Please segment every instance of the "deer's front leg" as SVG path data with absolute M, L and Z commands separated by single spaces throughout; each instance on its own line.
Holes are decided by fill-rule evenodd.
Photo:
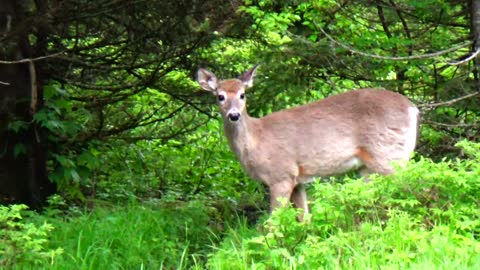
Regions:
M 270 212 L 273 212 L 274 209 L 283 205 L 279 202 L 279 198 L 285 198 L 287 202 L 289 202 L 293 191 L 294 189 L 294 184 L 290 181 L 282 181 L 269 186 L 270 192 Z

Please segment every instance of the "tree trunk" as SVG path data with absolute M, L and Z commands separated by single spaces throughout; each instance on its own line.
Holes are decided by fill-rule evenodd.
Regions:
M 33 208 L 39 208 L 48 196 L 56 191 L 56 187 L 48 179 L 46 167 L 46 142 L 43 138 L 41 129 L 33 122 L 33 115 L 39 108 L 41 97 L 39 93 L 42 86 L 33 62 L 12 64 L 0 64 L 0 203 L 24 203 Z M 29 58 L 35 50 L 28 43 L 28 31 L 12 31 L 16 26 L 22 24 L 23 10 L 22 1 L 8 0 L 3 0 L 0 9 L 0 60 L 8 61 Z
M 480 49 L 480 0 L 472 0 L 471 3 L 471 31 L 473 35 L 473 52 L 478 52 Z M 476 85 L 477 89 L 476 90 L 480 92 L 480 55 L 476 55 L 478 56 L 475 58 L 474 65 L 475 65 L 473 71 L 474 73 L 474 77 L 476 81 Z

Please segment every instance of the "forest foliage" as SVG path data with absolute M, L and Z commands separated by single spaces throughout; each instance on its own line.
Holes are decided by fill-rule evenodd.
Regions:
M 29 0 L 23 6 L 32 25 L 31 46 L 39 50 L 37 69 L 45 81 L 42 90 L 42 107 L 35 113 L 33 121 L 48 139 L 48 174 L 59 190 L 41 214 L 33 212 L 20 205 L 0 206 L 0 268 L 14 269 L 35 268 L 63 269 L 73 266 L 80 269 L 326 269 L 346 268 L 426 269 L 433 265 L 440 269 L 467 269 L 480 265 L 480 188 L 479 105 L 480 82 L 471 2 L 434 0 L 342 1 L 325 0 L 285 1 L 107 1 L 47 1 L 42 9 Z M 309 222 L 298 223 L 294 208 L 281 209 L 268 216 L 264 187 L 246 176 L 228 147 L 213 99 L 196 84 L 194 75 L 198 67 L 207 67 L 223 79 L 236 76 L 255 64 L 260 64 L 254 87 L 249 93 L 248 113 L 256 117 L 353 89 L 365 87 L 384 88 L 406 95 L 421 109 L 422 115 L 418 145 L 412 162 L 393 176 L 376 176 L 367 185 L 352 175 L 318 181 L 309 188 L 311 214 Z M 9 123 L 8 130 L 17 133 L 25 131 L 32 123 L 18 119 Z M 16 156 L 24 154 L 27 148 L 20 144 L 15 147 Z
M 176 155 L 172 150 L 199 151 L 198 155 L 208 155 L 212 148 L 187 149 L 199 142 L 200 138 L 218 130 L 218 124 L 211 124 L 216 112 L 208 95 L 202 92 L 194 82 L 193 74 L 198 66 L 208 66 L 224 78 L 236 76 L 255 63 L 261 64 L 256 80 L 256 87 L 249 94 L 249 112 L 258 117 L 277 110 L 301 104 L 354 88 L 367 87 L 383 87 L 409 96 L 422 109 L 422 129 L 417 151 L 436 160 L 460 154 L 453 146 L 459 139 L 464 138 L 475 141 L 478 137 L 478 98 L 472 97 L 450 104 L 449 101 L 477 93 L 477 73 L 473 60 L 459 65 L 451 64 L 469 56 L 471 40 L 468 5 L 433 1 L 411 1 L 376 4 L 369 2 L 306 1 L 281 4 L 271 1 L 247 2 L 236 11 L 240 25 L 246 19 L 252 26 L 242 30 L 242 36 L 235 36 L 239 30 L 233 29 L 214 32 L 207 44 L 184 50 L 176 37 L 155 36 L 142 42 L 154 46 L 134 59 L 140 63 L 138 70 L 125 67 L 124 48 L 133 49 L 130 43 L 114 47 L 116 35 L 112 33 L 99 39 L 92 36 L 98 31 L 105 32 L 104 25 L 95 21 L 96 30 L 87 30 L 71 42 L 74 49 L 66 51 L 71 55 L 84 50 L 92 54 L 82 66 L 73 65 L 68 69 L 68 78 L 54 78 L 44 87 L 45 107 L 35 115 L 35 120 L 49 131 L 52 146 L 50 150 L 50 178 L 73 197 L 81 199 L 96 192 L 97 183 L 110 182 L 113 171 L 102 169 L 106 161 L 122 160 L 118 166 L 126 167 L 119 152 L 126 151 L 158 155 L 157 160 L 169 160 Z M 157 20 L 148 31 L 143 28 L 132 34 L 164 33 L 170 23 Z M 156 184 L 157 188 L 167 190 L 178 183 L 178 177 L 168 177 Z M 163 167 L 173 171 L 182 166 L 144 163 L 158 168 L 143 171 L 143 175 L 151 174 Z M 197 33 L 191 20 L 180 33 L 196 33 L 202 40 L 209 28 Z M 429 7 L 434 4 L 442 7 L 435 14 Z M 222 161 L 195 161 L 221 165 Z M 106 63 L 101 62 L 116 54 L 120 55 Z M 158 11 L 149 5 L 149 11 L 153 14 Z M 447 54 L 443 52 L 452 48 L 459 48 Z M 202 146 L 220 139 L 207 142 L 205 137 Z M 102 48 L 91 51 L 90 46 Z M 126 32 L 119 28 L 110 31 Z M 156 38 L 167 44 L 159 44 Z M 142 162 L 135 158 L 134 163 Z

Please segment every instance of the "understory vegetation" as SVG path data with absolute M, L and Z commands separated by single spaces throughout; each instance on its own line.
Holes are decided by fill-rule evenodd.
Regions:
M 185 201 L 164 199 L 141 201 L 131 198 L 128 202 L 119 203 L 97 200 L 93 208 L 67 207 L 60 196 L 51 197 L 49 207 L 40 215 L 19 206 L 1 207 L 0 233 L 1 267 L 9 269 L 340 269 L 469 269 L 479 269 L 480 258 L 480 145 L 464 141 L 458 144 L 466 155 L 462 160 L 434 162 L 423 157 L 411 162 L 394 175 L 373 177 L 367 184 L 361 179 L 333 178 L 326 182 L 318 181 L 309 188 L 311 213 L 303 223 L 296 221 L 297 214 L 295 208 L 281 208 L 270 216 L 264 211 L 255 222 L 250 222 L 234 203 L 221 195 L 216 197 L 198 197 Z

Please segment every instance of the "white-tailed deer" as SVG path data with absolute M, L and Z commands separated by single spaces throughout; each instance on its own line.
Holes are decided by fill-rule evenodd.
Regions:
M 249 116 L 246 109 L 246 99 L 245 90 L 253 85 L 253 79 L 256 69 L 256 65 L 239 78 L 219 81 L 214 74 L 205 69 L 198 69 L 197 80 L 203 89 L 211 92 L 216 96 L 223 119 L 224 128 L 230 147 L 250 177 L 262 181 L 269 187 L 271 210 L 278 205 L 278 197 L 287 198 L 307 214 L 308 210 L 304 184 L 316 176 L 323 177 L 344 173 L 358 168 L 363 176 L 371 173 L 388 174 L 395 172 L 391 162 L 398 160 L 408 160 L 416 144 L 418 115 L 419 111 L 406 97 L 392 91 L 368 89 L 360 89 L 333 96 L 302 106 L 279 111 L 258 119 Z

